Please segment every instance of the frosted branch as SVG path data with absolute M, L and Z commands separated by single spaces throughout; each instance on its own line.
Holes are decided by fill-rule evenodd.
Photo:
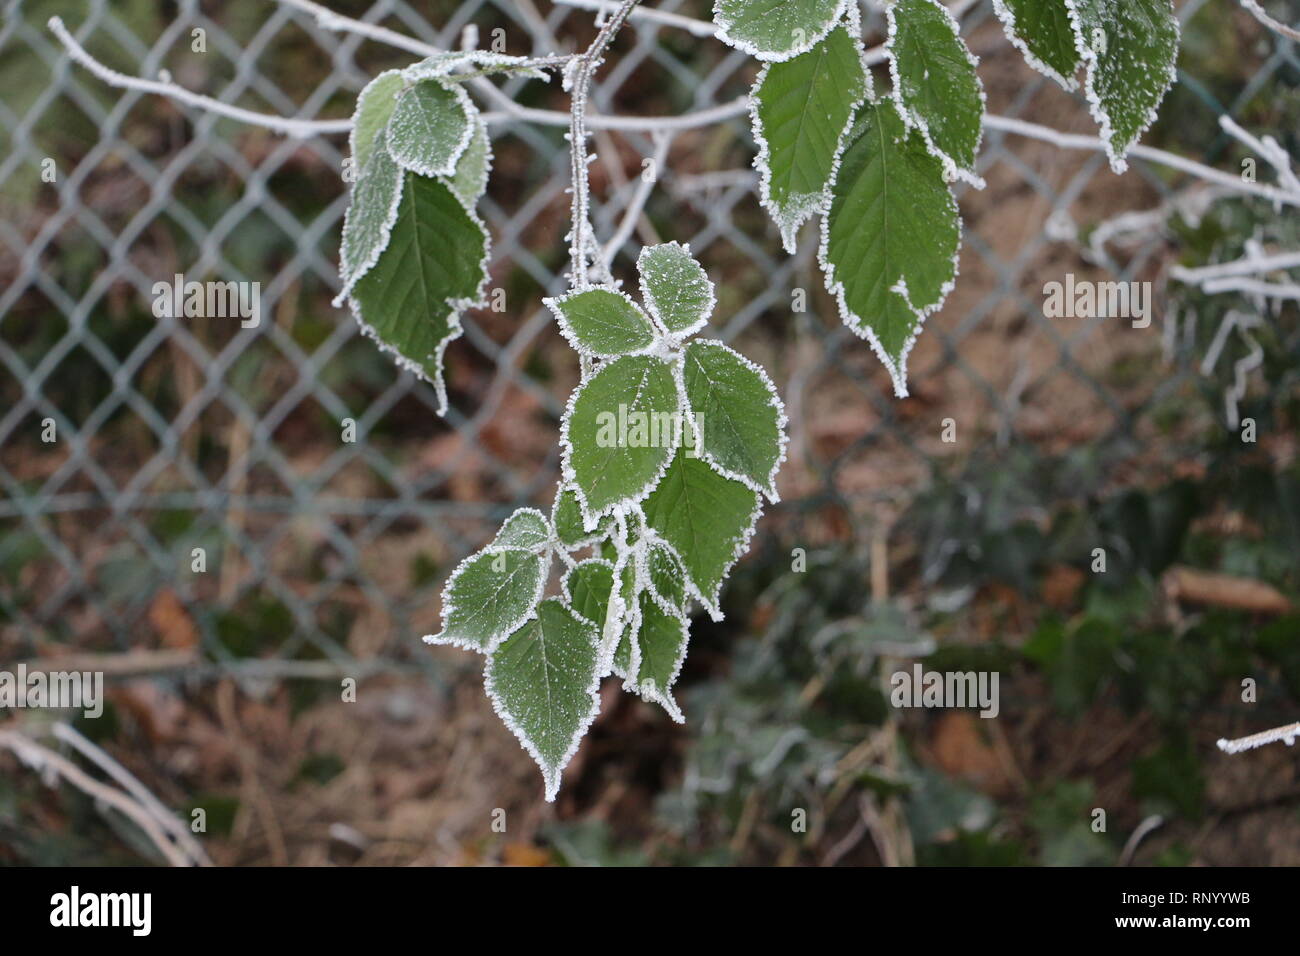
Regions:
M 165 72 L 157 81 L 126 75 L 110 68 L 93 58 L 70 34 L 59 17 L 55 16 L 48 21 L 48 26 L 73 60 L 111 87 L 158 94 L 221 116 L 298 138 L 306 138 L 320 134 L 345 133 L 350 129 L 351 120 L 315 120 L 290 118 L 243 109 L 191 91 L 174 83 Z
M 1300 41 L 1300 30 L 1288 26 L 1271 17 L 1262 7 L 1257 0 L 1240 0 L 1241 6 L 1250 13 L 1263 25 L 1282 36 L 1294 40 Z
M 1234 754 L 1279 741 L 1283 742 L 1288 746 L 1293 746 L 1300 733 L 1300 722 L 1287 725 L 1233 740 L 1221 739 L 1217 741 L 1218 748 L 1226 753 Z
M 1224 172 L 1175 154 L 1143 145 L 1136 145 L 1129 151 L 1131 155 L 1187 173 L 1207 182 L 1213 183 L 1237 192 L 1253 195 L 1286 205 L 1300 206 L 1300 191 L 1245 181 L 1238 176 Z M 1069 134 L 1047 127 L 1013 118 L 988 113 L 983 120 L 986 127 L 1051 143 L 1059 148 L 1104 152 L 1107 146 L 1101 139 L 1077 134 Z

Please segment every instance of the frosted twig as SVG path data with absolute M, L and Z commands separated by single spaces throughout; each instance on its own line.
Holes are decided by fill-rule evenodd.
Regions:
M 158 849 L 172 866 L 180 867 L 201 864 L 207 861 L 192 859 L 160 828 L 160 824 L 146 808 L 126 794 L 95 780 L 63 756 L 15 731 L 1 730 L 0 735 L 0 749 L 9 749 L 24 764 L 39 772 L 51 773 L 91 797 L 99 804 L 109 806 L 117 810 L 134 823 Z
M 653 175 L 649 176 L 642 175 L 615 233 L 604 247 L 603 258 L 606 270 L 610 266 L 618 252 L 634 231 L 665 162 L 672 140 L 671 133 L 654 133 L 655 149 L 651 158 Z
M 1300 733 L 1300 722 L 1298 722 L 1247 736 L 1231 740 L 1221 739 L 1217 741 L 1218 748 L 1226 753 L 1233 754 L 1252 749 L 1268 744 L 1280 741 L 1284 742 L 1287 746 L 1293 746 Z
M 603 23 L 587 51 L 576 60 L 571 76 L 566 77 L 571 97 L 569 133 L 571 160 L 571 187 L 572 196 L 570 246 L 571 273 L 570 285 L 577 290 L 589 284 L 588 263 L 595 244 L 589 217 L 589 192 L 586 109 L 591 80 L 613 38 L 640 0 L 622 0 L 620 7 Z
M 56 722 L 51 730 L 56 738 L 70 745 L 111 777 L 152 814 L 161 826 L 182 846 L 192 859 L 202 865 L 211 865 L 211 861 L 202 847 L 180 820 L 166 807 L 128 770 L 101 748 L 64 722 Z
M 1300 180 L 1293 171 L 1291 157 L 1273 137 L 1267 135 L 1261 140 L 1244 129 L 1229 116 L 1225 115 L 1219 118 L 1221 128 L 1238 140 L 1261 155 L 1275 170 L 1283 187 L 1291 192 L 1300 193 Z
M 589 130 L 611 130 L 627 132 L 674 132 L 716 124 L 749 113 L 749 96 L 741 96 L 726 103 L 673 116 L 631 116 L 587 114 L 586 125 Z M 496 87 L 491 87 L 499 96 L 489 95 L 502 109 L 481 114 L 484 121 L 490 124 L 518 121 L 530 122 L 539 125 L 570 126 L 570 113 L 518 106 Z
M 716 35 L 717 27 L 714 23 L 652 8 L 641 7 L 633 10 L 630 15 L 632 19 L 681 29 L 697 37 L 710 37 Z M 570 7 L 604 13 L 612 13 L 618 9 L 619 4 L 610 0 L 556 0 L 557 5 Z
M 1225 277 L 1225 278 L 1206 280 L 1201 285 L 1207 294 L 1216 294 L 1233 291 L 1275 299 L 1286 300 L 1300 300 L 1300 284 L 1288 283 L 1271 283 L 1255 279 L 1242 277 Z
M 1230 262 L 1195 268 L 1176 266 L 1171 270 L 1171 275 L 1183 282 L 1194 283 L 1231 276 L 1258 275 L 1269 272 L 1296 268 L 1300 268 L 1300 252 L 1287 252 L 1268 256 L 1244 258 Z
M 1151 815 L 1144 819 L 1134 831 L 1126 842 L 1118 861 L 1118 866 L 1124 867 L 1130 864 L 1135 853 L 1142 840 L 1153 831 L 1162 825 L 1164 821 L 1163 817 L 1159 815 Z
M 1130 151 L 1131 155 L 1191 174 L 1202 180 L 1220 185 L 1232 190 L 1253 195 L 1292 206 L 1300 206 L 1300 191 L 1243 181 L 1240 177 L 1224 172 L 1172 153 L 1146 146 L 1136 145 Z M 986 127 L 1047 142 L 1063 149 L 1075 149 L 1102 152 L 1107 148 L 1101 139 L 1082 135 L 1065 133 L 1048 127 L 1013 118 L 988 113 L 983 120 Z
M 93 58 L 70 34 L 59 17 L 55 16 L 48 21 L 48 26 L 72 58 L 109 86 L 158 94 L 235 120 L 299 138 L 332 133 L 345 133 L 351 128 L 351 119 L 333 120 L 296 119 L 246 110 L 188 90 L 176 84 L 164 73 L 158 81 L 125 75 L 108 67 Z
M 1240 0 L 1242 7 L 1254 16 L 1258 21 L 1271 30 L 1292 40 L 1300 41 L 1300 30 L 1288 26 L 1276 20 L 1265 11 L 1257 0 Z

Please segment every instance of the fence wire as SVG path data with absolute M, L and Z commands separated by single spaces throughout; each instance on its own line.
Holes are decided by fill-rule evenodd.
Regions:
M 132 91 L 111 90 L 68 60 L 44 24 L 57 11 L 92 53 L 124 72 L 154 77 L 161 71 L 220 100 L 282 115 L 344 117 L 369 76 L 408 59 L 270 1 L 10 3 L 0 30 L 0 129 L 7 138 L 0 173 L 0 657 L 23 660 L 68 647 L 101 651 L 194 646 L 217 669 L 250 658 L 340 668 L 427 666 L 414 637 L 435 627 L 440 580 L 518 504 L 549 503 L 557 471 L 556 426 L 573 374 L 540 297 L 562 291 L 568 154 L 561 130 L 516 123 L 492 126 L 498 163 L 482 211 L 493 236 L 493 283 L 508 290 L 506 314 L 471 313 L 450 355 L 452 407 L 439 421 L 432 388 L 389 366 L 345 313 L 330 308 L 345 198 L 343 136 L 289 140 Z M 747 115 L 676 138 L 638 231 L 625 245 L 620 275 L 647 234 L 687 242 L 724 287 L 714 331 L 771 367 L 790 407 L 795 452 L 783 512 L 810 515 L 830 501 L 859 516 L 901 505 L 933 476 L 984 451 L 1138 436 L 1143 412 L 1179 389 L 1190 370 L 1178 361 L 1147 369 L 1140 390 L 1112 373 L 1126 353 L 1096 319 L 1064 326 L 1042 316 L 1042 279 L 1078 266 L 1125 281 L 1149 276 L 1168 247 L 1158 229 L 1136 239 L 1118 260 L 1086 261 L 1082 228 L 1114 212 L 1155 207 L 1183 183 L 1142 161 L 1118 181 L 1099 154 L 1072 155 L 990 131 L 979 163 L 989 189 L 961 193 L 966 222 L 960 290 L 927 326 L 912 362 L 915 398 L 899 403 L 866 346 L 838 323 L 816 277 L 814 231 L 806 230 L 798 254 L 786 257 L 756 200 Z M 675 113 L 718 106 L 742 94 L 754 78 L 753 60 L 714 42 L 643 18 L 631 22 L 596 84 L 600 113 Z M 487 0 L 425 4 L 380 0 L 333 8 L 449 49 L 472 23 L 482 39 L 503 28 L 511 52 L 553 53 L 590 34 L 591 10 Z M 986 2 L 963 18 L 996 110 L 1087 133 L 1087 109 L 1017 62 Z M 261 283 L 261 324 L 151 315 L 152 286 L 174 276 Z M 604 132 L 597 137 L 595 220 L 599 236 L 612 235 L 657 142 L 646 132 Z M 1300 69 L 1292 43 L 1273 39 L 1266 63 L 1228 103 L 1186 76 L 1183 123 L 1237 114 L 1280 72 Z M 502 85 L 506 95 L 563 109 L 563 95 L 515 80 Z M 940 422 L 951 415 L 966 429 L 959 455 L 939 443 Z M 1229 141 L 1214 135 L 1198 159 L 1223 161 Z M 658 7 L 707 19 L 708 5 L 668 2 Z M 879 39 L 881 12 L 865 2 L 864 30 Z M 1180 4 L 1185 22 L 1213 0 Z M 799 290 L 807 291 L 808 311 L 791 309 Z M 345 421 L 355 421 L 356 441 L 340 439 Z

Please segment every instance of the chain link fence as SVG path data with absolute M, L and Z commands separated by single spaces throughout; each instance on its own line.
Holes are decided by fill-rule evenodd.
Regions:
M 451 411 L 439 420 L 432 388 L 395 369 L 329 300 L 337 289 L 336 254 L 346 200 L 344 136 L 286 139 L 144 94 L 110 89 L 70 62 L 44 24 L 56 12 L 92 54 L 121 71 L 151 77 L 165 69 L 182 85 L 252 109 L 292 116 L 345 117 L 368 76 L 411 57 L 320 26 L 306 13 L 272 1 L 8 3 L 0 33 L 0 202 L 0 657 L 18 660 L 77 650 L 194 652 L 213 671 L 256 666 L 290 675 L 434 667 L 414 638 L 435 628 L 441 579 L 518 504 L 549 504 L 558 468 L 557 425 L 576 370 L 540 299 L 563 290 L 568 168 L 563 129 L 513 122 L 491 126 L 497 162 L 482 212 L 493 234 L 493 287 L 505 289 L 506 312 L 473 312 L 448 356 Z M 675 135 L 645 212 L 615 265 L 625 279 L 641 241 L 688 241 L 721 287 L 715 332 L 770 368 L 789 406 L 793 442 L 780 505 L 759 530 L 787 521 L 808 539 L 861 536 L 869 523 L 890 521 L 925 484 L 980 457 L 1143 442 L 1145 412 L 1177 392 L 1195 372 L 1187 357 L 1160 351 L 1161 323 L 1136 331 L 1104 319 L 1052 320 L 1043 316 L 1042 285 L 1071 271 L 1130 281 L 1158 277 L 1170 248 L 1160 228 L 1128 236 L 1121 253 L 1088 248 L 1087 229 L 1128 211 L 1154 209 L 1188 182 L 1142 160 L 1118 180 L 1099 153 L 1072 152 L 990 130 L 979 165 L 989 187 L 960 193 L 966 227 L 958 291 L 929 323 L 911 360 L 914 396 L 900 403 L 868 348 L 840 325 L 817 277 L 813 229 L 787 257 L 757 202 L 747 115 Z M 754 61 L 713 41 L 649 19 L 634 19 L 598 79 L 594 105 L 602 114 L 675 114 L 730 103 L 753 82 Z M 500 28 L 511 53 L 566 51 L 591 35 L 592 10 L 542 3 L 357 1 L 333 9 L 448 49 L 473 25 L 483 41 Z M 1094 130 L 1083 103 L 1025 68 L 983 1 L 965 11 L 963 28 L 982 65 L 992 111 L 1083 134 Z M 1252 78 L 1227 101 L 1196 76 L 1184 75 L 1155 134 L 1176 149 L 1193 140 L 1208 164 L 1231 161 L 1217 116 L 1239 116 L 1268 85 L 1300 71 L 1293 44 L 1264 38 Z M 595 136 L 595 218 L 598 236 L 612 236 L 658 142 L 649 132 L 614 130 Z M 153 316 L 153 286 L 178 276 L 260 284 L 262 322 Z M 508 80 L 501 89 L 524 104 L 566 109 L 559 86 Z M 658 9 L 708 19 L 707 4 L 666 1 Z M 881 11 L 862 5 L 869 43 L 881 39 Z M 1179 6 L 1185 23 L 1218 0 L 1192 0 Z M 949 418 L 960 440 L 941 438 Z

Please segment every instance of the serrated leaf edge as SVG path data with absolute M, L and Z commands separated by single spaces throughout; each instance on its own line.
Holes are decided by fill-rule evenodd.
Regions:
M 487 654 L 535 614 L 536 608 L 543 598 L 548 579 L 548 562 L 544 557 L 526 549 L 515 547 L 499 547 L 488 545 L 464 558 L 450 574 L 443 587 L 441 616 L 444 630 L 436 634 L 423 636 L 423 642 L 430 645 L 457 647 Z M 530 602 L 532 608 L 510 626 L 504 628 L 505 633 L 494 637 L 485 648 L 460 638 L 445 638 L 447 622 L 457 606 L 451 597 L 451 590 L 456 581 L 472 562 L 485 555 L 492 555 L 509 552 L 518 552 L 536 560 L 542 566 L 534 596 Z
M 1002 23 L 1006 37 L 1022 54 L 1023 58 L 1030 67 L 1053 80 L 1070 93 L 1080 88 L 1076 76 L 1065 77 L 1048 64 L 1040 59 L 1031 50 L 1027 41 L 1016 32 L 1016 19 L 1014 11 L 1007 5 L 1006 0 L 992 0 L 995 14 Z M 1072 32 L 1076 37 L 1076 50 L 1077 48 L 1077 34 L 1072 25 Z

